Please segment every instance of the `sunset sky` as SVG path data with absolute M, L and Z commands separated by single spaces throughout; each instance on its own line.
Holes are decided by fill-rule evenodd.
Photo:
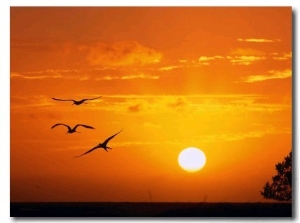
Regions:
M 275 164 L 282 161 L 292 148 L 292 7 L 133 7 L 43 7 L 11 7 L 10 14 L 10 201 L 121 201 L 216 202 L 265 202 L 260 193 L 263 186 L 275 173 Z M 177 160 L 180 152 L 187 147 L 197 147 L 206 154 L 206 164 L 199 172 L 189 173 L 180 167 Z M 109 152 L 99 149 L 79 158 L 75 158 L 122 129 L 124 130 L 108 143 L 112 148 Z M 73 126 L 79 123 L 94 126 L 95 130 L 78 128 L 79 134 L 66 134 L 67 129 L 62 126 L 51 129 L 55 123 L 63 123 Z M 94 98 L 99 96 L 103 97 L 75 107 L 71 102 L 53 101 L 52 97 L 66 99 Z

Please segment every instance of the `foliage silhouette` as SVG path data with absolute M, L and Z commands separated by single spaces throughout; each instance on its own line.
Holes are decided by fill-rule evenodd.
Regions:
M 263 188 L 263 191 L 260 191 L 261 195 L 265 198 L 267 199 L 271 199 L 279 201 L 283 201 L 290 202 L 292 199 L 292 150 L 287 157 L 285 157 L 283 162 L 279 163 L 274 167 L 276 167 L 277 175 L 273 176 L 272 179 L 272 183 L 266 182 L 266 183 Z

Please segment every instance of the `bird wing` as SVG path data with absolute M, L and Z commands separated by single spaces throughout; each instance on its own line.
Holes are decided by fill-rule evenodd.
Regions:
M 87 154 L 100 147 L 98 146 L 95 147 L 82 154 L 78 156 L 75 156 L 75 158 L 77 158 Z
M 84 128 L 96 129 L 94 127 L 82 124 L 77 124 L 74 129 L 75 129 L 79 126 L 86 127 Z
M 62 125 L 66 126 L 68 129 L 71 129 L 70 126 L 67 125 L 62 123 L 58 123 L 54 125 L 51 127 L 51 129 L 57 126 Z
M 123 130 L 124 129 L 121 130 L 115 134 L 106 139 L 102 144 L 106 145 L 109 141 Z
M 62 101 L 75 101 L 72 99 L 62 99 L 52 98 L 53 100 Z
M 99 97 L 87 99 L 82 99 L 85 100 L 93 100 L 101 98 L 102 96 Z

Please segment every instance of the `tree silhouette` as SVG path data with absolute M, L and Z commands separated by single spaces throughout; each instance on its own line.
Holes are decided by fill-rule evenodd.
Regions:
M 292 150 L 287 157 L 285 157 L 283 162 L 277 164 L 276 167 L 277 175 L 273 176 L 272 179 L 272 183 L 266 182 L 266 183 L 263 188 L 263 191 L 260 191 L 261 195 L 265 198 L 267 199 L 271 199 L 281 201 L 291 201 L 292 199 Z

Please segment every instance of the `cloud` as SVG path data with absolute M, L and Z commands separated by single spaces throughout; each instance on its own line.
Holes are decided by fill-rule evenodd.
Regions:
M 51 112 L 44 112 L 42 113 L 38 111 L 32 111 L 32 112 L 28 114 L 26 113 L 30 119 L 35 119 L 33 120 L 40 119 L 44 119 L 42 120 L 46 119 L 55 120 L 62 118 L 63 117 L 59 114 Z
M 132 75 L 122 76 L 121 78 L 122 80 L 137 79 L 159 79 L 159 76 L 149 75 L 141 74 L 137 74 L 139 75 Z
M 268 74 L 262 75 L 252 75 L 247 77 L 242 80 L 245 82 L 250 82 L 248 83 L 263 81 L 273 79 L 281 79 L 291 77 L 292 74 L 290 69 L 285 69 L 287 70 L 280 71 L 276 71 L 274 70 L 268 71 Z
M 55 79 L 60 79 L 58 78 L 65 79 L 73 79 L 84 80 L 88 79 L 86 75 L 82 74 L 79 70 L 69 69 L 71 70 L 61 70 L 47 69 L 49 70 L 44 70 L 28 72 L 12 72 L 10 75 L 11 78 L 19 78 L 35 80 L 42 79 L 50 79 L 48 78 Z
M 213 60 L 216 58 L 212 57 L 202 56 L 197 60 L 200 61 L 206 61 Z
M 266 53 L 250 48 L 236 48 L 238 49 L 231 50 L 230 55 L 229 54 L 226 58 L 234 65 L 249 65 L 257 61 L 264 60 L 266 59 L 265 54 Z
M 271 39 L 255 38 L 249 38 L 247 39 L 239 38 L 238 41 L 243 42 L 248 42 L 263 43 L 268 43 L 279 42 L 282 40 L 280 39 Z
M 281 60 L 279 61 L 286 60 L 290 60 L 292 57 L 292 53 L 291 52 L 289 53 L 285 53 L 281 56 L 278 55 L 278 53 L 273 54 L 276 55 L 272 57 L 272 59 L 277 60 Z
M 141 104 L 135 104 L 137 105 L 132 105 L 128 107 L 128 110 L 131 112 L 139 112 L 141 109 Z
M 239 141 L 250 138 L 259 138 L 263 137 L 267 135 L 288 134 L 290 134 L 292 130 L 286 129 L 282 129 L 268 128 L 264 130 L 256 130 L 248 132 L 230 133 L 210 134 L 204 135 L 196 139 L 196 140 L 200 140 L 203 142 L 212 142 Z
M 249 65 L 262 60 L 273 59 L 282 61 L 291 59 L 291 53 L 285 53 L 281 55 L 277 53 L 275 53 L 267 55 L 264 53 L 260 51 L 249 48 L 237 48 L 239 49 L 232 50 L 230 54 L 225 57 L 223 56 L 218 55 L 214 56 L 203 56 L 199 57 L 198 62 L 202 65 L 210 65 L 210 61 L 214 61 L 217 59 L 221 60 L 222 59 L 226 59 L 231 63 L 234 65 Z
M 139 74 L 131 75 L 115 76 L 107 75 L 103 77 L 99 77 L 94 79 L 98 81 L 101 80 L 108 80 L 106 81 L 113 80 L 124 80 L 141 79 L 150 79 L 154 80 L 159 79 L 159 76 L 155 75 L 147 75 L 143 73 Z
M 188 105 L 188 100 L 187 102 L 186 98 L 179 97 L 181 98 L 177 98 L 175 102 L 168 103 L 168 106 L 175 109 L 179 109 L 187 105 Z
M 86 70 L 45 70 L 29 72 L 21 72 L 23 73 L 16 72 L 12 72 L 10 76 L 12 78 L 19 78 L 35 80 L 52 78 L 53 79 L 78 80 L 80 81 L 91 80 L 121 80 L 144 79 L 158 80 L 161 77 L 157 75 L 151 75 L 143 73 L 138 71 L 137 74 L 130 74 L 132 71 L 132 69 L 125 69 L 96 68 L 92 68 L 94 69 Z
M 190 66 L 195 67 L 201 65 L 209 65 L 214 61 L 220 60 L 219 61 L 224 60 L 228 61 L 233 65 L 250 65 L 256 62 L 273 59 L 273 60 L 284 61 L 290 60 L 292 56 L 292 53 L 266 53 L 255 49 L 249 48 L 235 48 L 237 49 L 232 49 L 229 53 L 229 54 L 223 56 L 219 55 L 207 56 L 200 56 L 198 59 L 198 63 L 193 62 L 195 61 L 181 60 L 183 61 Z
M 39 79 L 54 78 L 62 78 L 62 75 L 56 74 L 58 75 L 34 75 L 36 76 L 25 75 L 18 73 L 15 72 L 11 73 L 10 77 L 12 78 L 16 78 L 31 79 Z
M 165 66 L 167 67 L 162 67 L 157 70 L 162 71 L 167 71 L 176 69 L 182 66 Z
M 218 59 L 222 59 L 225 57 L 218 55 L 214 55 L 216 56 L 200 56 L 198 60 L 198 61 L 202 62 L 200 61 L 208 61 Z
M 202 136 L 195 137 L 192 139 L 183 139 L 179 140 L 173 139 L 174 140 L 156 141 L 132 141 L 116 142 L 112 142 L 113 145 L 118 146 L 122 146 L 145 145 L 183 145 L 197 143 L 200 141 L 203 143 L 227 142 L 230 141 L 240 141 L 251 138 L 260 138 L 269 135 L 291 134 L 291 130 L 289 129 L 281 129 L 283 128 L 278 129 L 270 127 L 263 130 L 255 130 L 247 132 L 227 133 L 204 134 L 200 135 Z
M 249 65 L 256 61 L 265 60 L 266 58 L 267 57 L 253 56 L 233 56 L 235 57 L 228 56 L 227 59 L 229 59 L 230 62 L 234 65 Z
M 118 66 L 118 67 L 122 66 L 139 65 L 154 64 L 160 62 L 162 58 L 162 53 L 158 52 L 155 50 L 144 46 L 136 42 L 130 41 L 119 41 L 121 42 L 116 42 L 112 44 L 106 44 L 101 42 L 91 46 L 86 46 L 81 48 L 81 50 L 88 50 L 87 59 L 91 65 L 112 66 Z
M 198 59 L 198 63 L 201 65 L 210 65 L 211 61 L 221 60 L 225 60 L 224 59 L 228 61 L 234 65 L 249 65 L 257 61 L 259 61 L 267 59 L 267 58 L 263 52 L 254 49 L 248 48 L 236 48 L 238 49 L 231 50 L 230 54 L 226 56 L 217 55 L 211 56 L 200 56 Z
M 261 51 L 255 49 L 249 48 L 237 48 L 232 50 L 231 50 L 230 54 L 234 56 L 265 56 L 265 53 Z
M 199 67 L 205 65 L 205 66 L 210 65 L 211 62 L 213 61 L 225 59 L 227 58 L 224 56 L 218 55 L 208 56 L 202 55 L 197 59 L 181 59 L 177 61 L 181 64 L 180 65 L 176 65 L 163 67 L 158 70 L 162 71 L 166 71 L 171 70 L 178 68 L 181 68 L 186 67 L 184 68 L 191 67 Z
M 105 98 L 106 104 L 95 107 L 90 107 L 87 109 L 92 109 L 103 110 L 120 113 L 134 112 L 138 112 L 142 114 L 153 115 L 157 114 L 158 110 L 162 114 L 178 114 L 178 112 L 184 116 L 187 117 L 192 114 L 209 112 L 210 115 L 216 115 L 220 113 L 234 113 L 237 111 L 244 110 L 248 112 L 272 112 L 281 111 L 287 109 L 289 105 L 281 103 L 283 102 L 278 97 L 278 101 L 274 102 L 262 95 L 185 95 L 103 95 L 103 98 Z
M 219 55 L 214 55 L 216 56 L 200 56 L 198 59 L 198 63 L 199 61 L 201 65 L 210 65 L 209 61 L 212 61 L 218 59 L 224 59 L 224 57 Z
M 30 107 L 45 107 L 52 106 L 53 104 L 52 99 L 44 95 L 39 95 L 37 96 L 11 96 L 11 108 L 16 109 L 24 109 L 25 107 L 29 108 Z

